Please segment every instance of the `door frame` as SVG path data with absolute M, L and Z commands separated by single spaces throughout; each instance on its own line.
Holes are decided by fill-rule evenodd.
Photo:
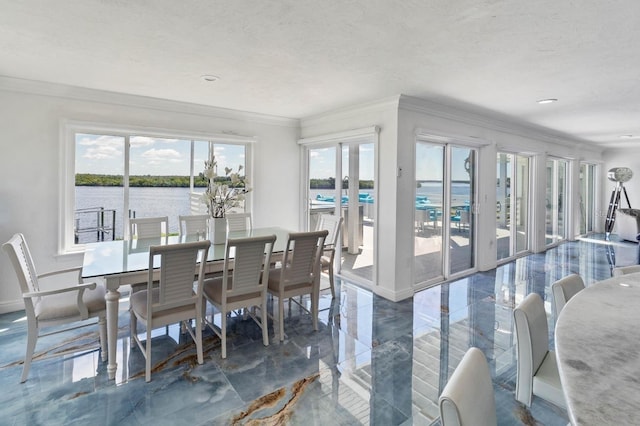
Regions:
M 304 230 L 308 230 L 310 225 L 309 218 L 309 165 L 309 150 L 317 148 L 336 147 L 336 181 L 335 196 L 338 201 L 336 208 L 340 208 L 340 204 L 342 185 L 338 183 L 338 178 L 342 173 L 342 146 L 357 144 L 373 144 L 374 152 L 373 178 L 374 182 L 374 215 L 375 219 L 373 233 L 373 261 L 371 282 L 354 274 L 344 274 L 341 270 L 341 262 L 334 263 L 334 272 L 337 276 L 346 278 L 368 289 L 373 289 L 378 283 L 378 237 L 379 227 L 377 222 L 379 217 L 379 161 L 378 157 L 379 149 L 379 135 L 380 129 L 377 125 L 358 129 L 306 138 L 299 139 L 301 172 L 300 195 L 301 205 L 299 227 Z M 340 240 L 338 250 L 342 250 Z

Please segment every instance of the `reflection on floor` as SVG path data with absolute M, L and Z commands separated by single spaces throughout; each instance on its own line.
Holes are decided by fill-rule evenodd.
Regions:
M 150 384 L 144 381 L 144 360 L 138 350 L 129 348 L 127 303 L 121 303 L 120 336 L 118 343 L 118 373 L 115 381 L 110 381 L 85 328 L 62 343 L 59 336 L 40 340 L 37 351 L 54 348 L 63 343 L 85 347 L 73 357 L 34 361 L 27 383 L 18 384 L 26 338 L 24 312 L 0 315 L 0 386 L 0 418 L 4 424 L 193 424 L 322 424 L 377 424 L 384 425 L 437 423 L 437 396 L 469 345 L 481 348 L 490 361 L 500 425 L 522 424 L 567 425 L 566 412 L 536 397 L 530 409 L 514 401 L 516 359 L 512 310 L 529 292 L 537 292 L 546 300 L 552 345 L 554 316 L 551 310 L 550 286 L 553 281 L 574 272 L 581 274 L 588 285 L 610 276 L 611 249 L 615 250 L 615 259 L 638 259 L 638 245 L 618 242 L 614 247 L 598 239 L 567 243 L 543 253 L 522 258 L 493 270 L 421 291 L 413 299 L 394 304 L 339 279 L 339 297 L 332 301 L 328 291 L 323 292 L 320 330 L 314 333 L 309 316 L 292 304 L 285 321 L 286 340 L 282 344 L 272 341 L 268 348 L 262 345 L 260 332 L 251 319 L 232 317 L 227 360 L 220 359 L 219 339 L 208 336 L 204 366 L 194 363 L 194 345 L 176 326 L 154 331 L 153 360 L 155 367 Z

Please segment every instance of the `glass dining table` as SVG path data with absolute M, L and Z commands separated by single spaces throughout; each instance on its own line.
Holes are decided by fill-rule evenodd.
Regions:
M 117 371 L 116 356 L 120 291 L 120 286 L 146 283 L 148 279 L 149 261 L 149 248 L 154 245 L 163 245 L 190 242 L 207 239 L 206 233 L 180 236 L 171 236 L 158 238 L 110 241 L 86 244 L 81 277 L 86 280 L 98 278 L 104 278 L 107 292 L 105 296 L 106 304 L 107 338 L 108 360 L 107 370 L 109 379 L 114 379 Z M 276 235 L 276 241 L 273 248 L 274 257 L 283 253 L 286 247 L 289 231 L 278 227 L 266 227 L 243 231 L 233 231 L 228 234 L 228 238 L 239 238 L 257 236 Z M 222 272 L 225 254 L 225 244 L 212 244 L 209 250 L 205 269 L 206 273 Z

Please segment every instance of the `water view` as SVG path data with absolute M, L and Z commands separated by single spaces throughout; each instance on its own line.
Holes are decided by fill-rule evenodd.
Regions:
M 181 187 L 132 187 L 129 189 L 130 209 L 129 217 L 142 217 L 169 216 L 169 233 L 179 233 L 178 215 L 190 215 L 189 188 Z M 109 233 L 105 235 L 105 239 L 112 239 L 112 212 L 115 211 L 115 239 L 122 239 L 124 234 L 123 229 L 124 218 L 123 203 L 123 187 L 95 186 L 76 186 L 75 191 L 77 211 L 90 210 L 91 212 L 76 214 L 76 227 L 81 230 L 95 228 L 97 224 L 97 214 L 93 211 L 98 208 L 105 208 L 104 226 L 109 229 Z M 441 183 L 435 182 L 423 182 L 416 191 L 416 195 L 424 195 L 433 203 L 441 203 Z M 460 199 L 460 201 L 467 200 L 469 195 L 469 183 L 453 183 L 452 188 L 452 200 Z M 316 200 L 318 196 L 325 197 L 331 197 L 335 195 L 335 191 L 331 189 L 310 190 L 310 198 Z M 78 233 L 78 243 L 96 241 L 96 232 L 87 231 Z M 359 190 L 360 194 L 369 194 L 369 203 L 373 201 L 374 190 Z
M 189 188 L 179 187 L 131 187 L 129 191 L 131 217 L 142 217 L 169 216 L 169 233 L 179 233 L 178 215 L 190 215 Z M 87 186 L 77 186 L 75 190 L 76 198 L 76 210 L 91 209 L 102 207 L 106 210 L 115 210 L 115 239 L 122 239 L 124 234 L 123 229 L 124 218 L 123 211 L 123 187 Z M 76 214 L 77 227 L 83 229 L 95 227 L 97 222 L 96 213 Z M 79 237 L 78 243 L 96 241 L 96 232 L 81 232 Z M 106 212 L 105 227 L 112 227 L 110 212 Z M 111 239 L 111 234 L 105 236 L 105 239 Z

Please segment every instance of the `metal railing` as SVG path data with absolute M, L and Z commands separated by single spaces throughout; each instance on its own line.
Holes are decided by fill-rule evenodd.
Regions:
M 105 241 L 105 236 L 111 240 L 115 239 L 116 209 L 106 209 L 102 207 L 92 207 L 75 210 L 74 225 L 74 238 L 76 244 L 80 243 L 81 235 L 95 233 L 95 239 L 91 238 L 82 238 L 86 242 Z

